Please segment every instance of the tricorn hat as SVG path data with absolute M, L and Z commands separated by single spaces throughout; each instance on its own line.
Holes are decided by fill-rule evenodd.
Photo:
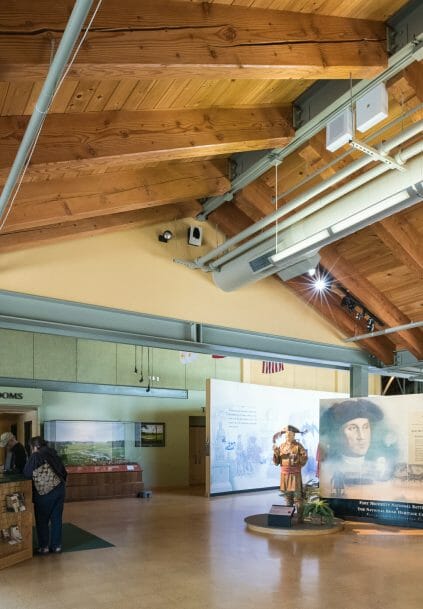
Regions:
M 283 428 L 278 432 L 275 433 L 273 437 L 273 442 L 275 443 L 278 438 L 284 434 L 288 432 L 299 433 L 301 433 L 299 429 L 296 427 L 291 425 L 287 425 L 287 426 Z
M 297 427 L 290 425 L 285 426 L 287 427 L 282 428 L 281 432 L 283 433 L 292 432 L 296 433 L 300 433 L 300 431 Z
M 348 399 L 334 404 L 323 414 L 321 423 L 323 432 L 326 426 L 331 427 L 335 426 L 340 427 L 352 419 L 361 418 L 365 418 L 372 422 L 383 420 L 383 413 L 379 406 L 367 399 L 359 398 L 361 399 Z

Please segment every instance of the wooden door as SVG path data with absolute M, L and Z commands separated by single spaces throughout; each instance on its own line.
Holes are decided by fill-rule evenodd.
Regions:
M 205 447 L 206 431 L 205 427 L 196 427 L 190 426 L 189 431 L 189 485 L 198 485 L 205 484 Z

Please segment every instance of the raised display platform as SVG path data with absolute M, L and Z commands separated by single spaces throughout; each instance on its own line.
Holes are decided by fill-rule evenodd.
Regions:
M 300 524 L 296 523 L 295 516 L 292 520 L 292 527 L 272 526 L 268 524 L 269 513 L 249 516 L 244 519 L 248 530 L 264 534 L 278 536 L 313 536 L 326 535 L 338 532 L 343 529 L 343 521 L 336 518 L 332 525 L 323 525 L 306 522 Z

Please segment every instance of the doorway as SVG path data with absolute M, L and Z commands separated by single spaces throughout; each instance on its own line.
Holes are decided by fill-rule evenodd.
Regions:
M 23 444 L 27 452 L 30 438 L 37 433 L 38 427 L 38 408 L 18 408 L 14 405 L 0 405 L 0 435 L 5 432 L 9 431 L 14 434 L 18 441 Z M 5 464 L 7 455 L 6 449 L 0 448 L 0 466 Z
M 189 416 L 189 486 L 196 486 L 205 485 L 206 476 L 205 459 L 206 428 L 205 425 L 205 416 Z
M 27 453 L 29 455 L 31 454 L 30 445 L 30 441 L 33 436 L 32 431 L 32 420 L 29 420 L 24 422 L 24 446 Z

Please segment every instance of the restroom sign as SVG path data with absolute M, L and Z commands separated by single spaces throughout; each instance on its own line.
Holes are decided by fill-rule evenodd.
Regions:
M 42 389 L 28 388 L 6 387 L 0 386 L 0 405 L 29 406 L 40 406 L 42 402 Z

